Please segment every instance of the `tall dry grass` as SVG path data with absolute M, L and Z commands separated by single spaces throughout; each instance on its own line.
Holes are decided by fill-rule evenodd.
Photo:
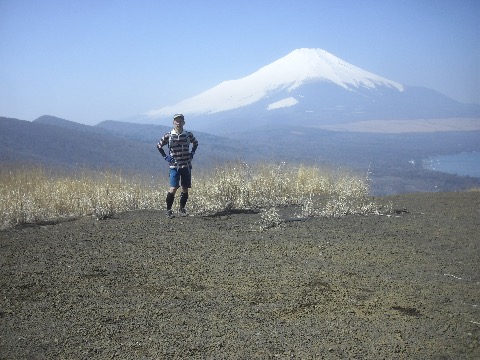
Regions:
M 278 164 L 259 164 L 253 165 L 237 162 L 223 165 L 208 171 L 195 171 L 188 206 L 190 214 L 211 214 L 221 211 L 239 209 L 270 209 L 281 206 L 296 205 L 301 209 L 299 216 L 340 216 L 348 214 L 376 212 L 376 205 L 368 199 L 368 180 L 352 173 L 310 166 L 298 166 L 284 163 Z M 164 178 L 152 179 L 144 179 L 138 176 L 125 176 L 118 173 L 106 171 L 102 172 L 85 170 L 75 173 L 62 173 L 44 168 L 32 166 L 28 167 L 2 167 L 0 171 L 0 228 L 7 228 L 19 224 L 44 222 L 64 218 L 75 218 L 88 215 L 101 219 L 109 217 L 118 212 L 141 209 L 163 209 L 168 180 Z
M 63 173 L 40 167 L 7 167 L 0 170 L 0 208 L 1 212 L 0 227 L 5 228 L 19 224 L 44 222 L 64 218 L 75 218 L 87 215 L 92 215 L 99 219 L 111 216 L 116 212 L 159 207 L 159 198 L 164 198 L 164 193 L 155 185 L 149 185 L 142 179 L 130 176 L 126 177 L 114 172 L 99 172 L 84 170 L 77 173 Z
M 302 210 L 300 216 L 340 216 L 350 214 L 375 212 L 377 208 L 368 195 L 369 189 L 367 176 L 363 177 L 345 170 L 323 168 L 315 166 L 295 165 L 285 163 L 273 164 L 259 164 L 251 165 L 244 163 L 231 163 L 219 167 L 206 174 L 200 174 L 199 179 L 195 179 L 195 186 L 191 191 L 192 195 L 188 205 L 198 213 L 209 213 L 231 209 L 268 209 L 274 207 L 289 206 L 293 205 L 300 206 Z

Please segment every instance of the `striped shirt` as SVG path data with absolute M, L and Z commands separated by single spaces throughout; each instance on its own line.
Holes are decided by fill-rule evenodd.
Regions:
M 179 135 L 174 128 L 171 132 L 167 133 L 162 137 L 157 145 L 158 150 L 164 155 L 163 145 L 164 146 L 168 144 L 169 148 L 169 155 L 175 159 L 175 164 L 170 164 L 170 168 L 180 168 L 191 167 L 191 163 L 190 152 L 196 152 L 195 151 L 198 145 L 198 142 L 192 133 L 188 131 L 184 130 Z M 190 144 L 192 145 L 192 150 L 190 151 Z

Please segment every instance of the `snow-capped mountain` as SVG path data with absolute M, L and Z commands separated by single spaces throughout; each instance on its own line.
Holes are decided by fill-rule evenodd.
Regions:
M 468 106 L 454 101 L 435 91 L 418 87 L 410 87 L 374 74 L 347 62 L 322 49 L 303 49 L 295 50 L 278 60 L 241 79 L 225 81 L 204 92 L 173 105 L 150 111 L 146 115 L 151 119 L 171 119 L 172 114 L 180 112 L 185 114 L 199 130 L 212 131 L 212 128 L 243 129 L 248 126 L 269 123 L 310 126 L 365 120 L 411 119 L 460 116 L 469 116 L 472 112 L 480 115 L 480 107 Z
M 368 72 L 338 58 L 324 50 L 318 49 L 304 49 L 296 49 L 286 56 L 262 68 L 256 72 L 242 79 L 226 81 L 198 95 L 183 101 L 173 106 L 168 106 L 155 111 L 151 111 L 148 115 L 153 117 L 169 116 L 179 108 L 186 113 L 194 115 L 199 114 L 210 114 L 230 110 L 249 105 L 269 96 L 274 92 L 283 91 L 289 93 L 305 84 L 318 81 L 332 83 L 350 91 L 360 87 L 373 88 L 380 85 L 393 88 L 403 92 L 403 85 Z M 290 96 L 282 100 L 268 105 L 266 110 L 295 105 L 300 100 Z

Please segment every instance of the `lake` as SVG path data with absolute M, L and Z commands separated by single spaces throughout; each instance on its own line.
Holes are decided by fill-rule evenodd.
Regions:
M 438 156 L 427 159 L 425 163 L 426 168 L 431 170 L 464 176 L 468 175 L 474 177 L 480 177 L 480 152 L 465 152 L 463 153 Z

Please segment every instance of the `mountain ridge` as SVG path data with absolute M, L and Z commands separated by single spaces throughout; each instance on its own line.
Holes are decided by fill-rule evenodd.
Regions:
M 433 156 L 463 152 L 480 151 L 479 142 L 480 131 L 429 133 L 409 133 L 387 134 L 337 131 L 281 124 L 274 127 L 263 124 L 253 130 L 236 133 L 235 137 L 222 137 L 197 131 L 193 131 L 200 143 L 194 162 L 195 171 L 207 172 L 226 163 L 241 162 L 251 165 L 264 162 L 279 164 L 284 161 L 300 166 L 307 165 L 348 169 L 364 174 L 371 173 L 371 191 L 373 195 L 426 191 L 453 191 L 480 186 L 480 178 L 464 177 L 436 172 L 422 168 L 422 161 Z M 158 152 L 155 146 L 159 139 L 170 127 L 109 121 L 103 122 L 97 126 L 78 124 L 54 117 L 32 122 L 23 120 L 0 117 L 0 162 L 2 169 L 11 166 L 40 165 L 62 169 L 62 171 L 78 171 L 84 169 L 120 171 L 124 174 L 133 174 L 160 182 L 168 167 Z
M 106 121 L 94 126 L 82 124 L 48 115 L 44 115 L 33 121 L 29 121 L 12 118 L 0 117 L 0 163 L 17 164 L 36 164 L 63 168 L 67 170 L 73 170 L 83 166 L 94 169 L 108 169 L 148 175 L 157 175 L 168 168 L 166 163 L 157 150 L 156 145 L 160 139 L 171 127 L 149 124 L 137 124 L 113 121 Z M 229 139 L 201 132 L 194 132 L 200 143 L 200 150 L 195 158 L 195 166 L 207 167 L 214 163 L 220 164 L 241 154 L 244 159 L 251 159 L 256 155 L 252 147 L 247 146 L 239 140 Z

